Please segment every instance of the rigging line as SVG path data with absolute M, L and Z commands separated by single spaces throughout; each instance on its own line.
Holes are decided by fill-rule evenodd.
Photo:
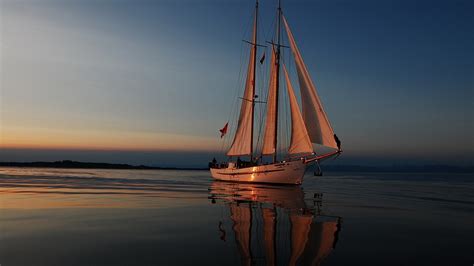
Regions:
M 260 137 L 260 127 L 262 115 L 261 112 L 261 105 L 258 105 L 257 110 L 258 118 L 256 119 L 259 126 L 256 128 L 258 129 L 257 132 L 256 137 L 257 135 L 257 140 L 255 143 L 255 150 L 259 149 L 258 148 Z M 261 95 L 261 79 L 257 77 L 261 76 L 261 69 L 260 65 L 257 65 L 256 73 L 257 71 L 258 73 L 258 75 L 256 75 L 256 79 L 258 80 L 258 83 L 256 87 L 256 95 L 260 95 L 259 98 Z M 256 107 L 254 104 L 254 108 Z M 254 101 L 256 101 L 255 98 Z
M 285 119 L 286 117 L 286 138 L 287 146 L 288 148 L 290 144 L 291 145 L 291 137 L 292 132 L 291 128 L 293 127 L 293 121 L 288 119 L 289 115 L 291 118 L 290 107 L 288 106 L 289 104 L 289 96 L 287 90 L 285 90 L 285 92 L 287 96 L 288 101 L 285 101 L 285 106 L 286 114 Z M 288 83 L 287 86 L 289 86 Z M 291 126 L 290 124 L 291 122 Z M 286 56 L 286 53 L 285 54 Z
M 264 62 L 264 66 L 263 70 L 264 80 L 262 88 L 263 93 L 260 94 L 266 99 L 268 99 L 268 96 L 269 92 L 267 86 L 268 82 L 269 84 L 269 79 L 271 78 L 269 73 L 270 71 L 268 68 L 269 63 L 266 63 L 270 61 L 269 60 L 265 60 Z M 264 121 L 267 115 L 267 107 L 269 106 L 265 106 L 262 111 L 263 117 L 261 123 L 260 122 L 259 137 L 258 141 L 260 145 L 260 140 L 262 140 L 261 145 L 262 146 L 260 150 L 260 157 L 263 157 L 262 151 L 263 153 L 264 134 L 262 137 L 262 129 L 264 125 Z M 262 31 L 264 35 L 264 39 L 268 41 L 268 36 L 273 33 L 273 27 L 275 20 L 273 20 L 271 25 L 270 30 Z M 273 52 L 271 48 L 269 49 L 266 48 L 264 52 L 270 59 L 273 55 Z
M 279 91 L 280 95 L 281 95 L 279 103 L 279 116 L 281 123 L 278 123 L 280 135 L 279 148 L 280 159 L 282 159 L 283 161 L 284 155 L 284 147 L 286 143 L 286 131 L 283 130 L 285 127 L 284 123 L 286 114 L 285 108 L 286 96 L 285 98 L 286 86 L 286 81 L 281 77 L 284 75 L 281 75 L 280 78 L 281 89 Z M 282 58 L 280 54 L 280 56 L 280 61 Z M 280 64 L 281 66 L 281 61 Z
M 235 91 L 234 97 L 234 103 L 231 109 L 233 114 L 232 120 L 233 126 L 231 126 L 231 134 L 229 134 L 229 138 L 227 140 L 227 147 L 230 147 L 233 140 L 232 136 L 236 137 L 235 136 L 236 131 L 237 133 L 239 115 L 240 115 L 239 108 L 239 104 L 240 102 L 237 96 L 241 91 L 242 88 L 245 87 L 247 75 L 243 75 L 243 71 L 245 63 L 249 60 L 250 53 L 249 55 L 248 52 L 247 45 L 241 44 L 241 63 L 239 71 L 238 80 L 238 85 Z M 248 21 L 246 29 L 242 37 L 249 35 L 250 30 L 253 20 L 254 22 L 254 16 L 255 14 L 253 10 L 250 15 Z
M 273 155 L 273 162 L 277 161 L 278 154 L 281 154 L 281 148 L 279 152 L 277 142 L 281 147 L 281 142 L 278 141 L 278 133 L 279 131 L 281 136 L 281 130 L 278 130 L 281 126 L 279 122 L 279 118 L 281 112 L 279 107 L 281 100 L 279 100 L 280 96 L 281 78 L 281 72 L 280 74 L 281 64 L 280 60 L 281 58 L 281 47 L 277 46 L 276 56 L 276 82 L 275 89 L 276 87 L 275 100 L 275 110 L 276 116 L 274 130 L 274 139 L 273 146 L 275 146 L 275 152 Z M 276 28 L 275 33 L 276 37 L 276 41 L 278 45 L 280 44 L 281 36 L 281 8 L 280 1 L 278 1 L 278 4 L 276 20 Z M 273 48 L 273 43 L 272 46 Z
M 228 121 L 226 121 L 232 124 L 229 126 L 231 130 L 227 130 L 231 132 L 233 128 L 232 122 L 234 121 L 236 104 L 238 100 L 237 95 L 240 90 L 241 85 L 242 81 L 241 75 L 243 67 L 243 65 L 244 59 L 243 61 L 244 46 L 245 45 L 241 44 L 240 55 L 240 62 L 239 73 L 237 78 L 237 82 L 236 86 L 233 91 L 232 103 L 228 116 Z M 224 147 L 227 147 L 230 139 L 230 135 L 232 134 L 226 134 L 222 143 L 221 152 L 224 150 Z
M 285 78 L 283 76 L 282 78 L 283 82 L 282 83 L 282 113 L 282 132 L 281 130 L 282 139 L 281 144 L 282 142 L 282 157 L 285 158 L 287 157 L 289 145 L 290 145 L 288 141 L 288 125 L 288 111 L 287 104 L 289 100 L 287 89 L 288 85 Z M 285 49 L 281 49 L 281 54 L 280 58 L 281 62 L 282 65 L 286 65 L 285 58 Z M 283 40 L 283 29 L 282 32 L 282 40 L 280 41 L 280 45 L 282 44 Z
M 239 90 L 240 85 L 242 81 L 241 80 L 241 74 L 243 66 L 243 45 L 241 45 L 240 54 L 240 61 L 239 74 L 237 77 L 237 82 L 236 86 L 233 91 L 232 104 L 230 109 L 229 107 L 228 121 L 226 122 L 230 123 L 229 130 L 227 131 L 232 132 L 234 125 L 235 110 L 237 101 L 236 97 Z M 225 147 L 228 147 L 230 139 L 232 139 L 229 137 L 233 134 L 226 134 L 224 137 L 223 144 L 222 142 L 221 152 L 223 152 Z
M 276 24 L 278 19 L 278 15 L 273 17 L 275 18 L 273 19 L 271 24 L 270 26 L 270 30 L 268 31 L 271 35 L 272 33 L 271 39 L 273 40 L 277 37 L 275 36 L 276 34 Z
M 288 87 L 290 85 L 285 83 L 285 86 L 283 92 L 283 96 L 285 100 L 284 102 L 283 100 L 283 114 L 285 118 L 285 122 L 284 129 L 285 130 L 284 147 L 288 148 L 290 145 L 289 137 L 290 138 L 288 131 L 289 126 L 290 126 L 288 122 L 288 100 L 289 102 Z M 286 150 L 286 155 L 288 155 L 288 153 Z
M 284 99 L 288 99 L 283 102 L 284 110 L 284 116 L 285 120 L 284 129 L 285 133 L 284 144 L 284 148 L 288 149 L 288 148 L 290 144 L 290 138 L 291 138 L 290 134 L 288 130 L 290 126 L 288 118 L 289 114 L 289 110 L 288 103 L 289 100 L 288 89 L 289 84 L 285 83 L 283 93 Z M 287 157 L 288 153 L 286 150 L 286 155 Z
M 278 131 L 280 132 L 279 137 L 280 135 L 280 141 L 278 141 L 278 147 L 275 147 L 279 150 L 278 154 L 280 154 L 280 159 L 284 159 L 284 149 L 286 136 L 286 132 L 281 129 L 284 129 L 284 118 L 286 113 L 284 104 L 286 101 L 285 93 L 286 89 L 286 81 L 280 76 L 279 78 L 281 79 L 279 83 L 280 84 L 280 88 L 279 92 L 281 97 L 278 103 L 279 107 L 278 118 L 281 123 L 278 123 Z M 284 64 L 283 59 L 280 52 L 280 66 L 283 62 Z
M 266 99 L 268 98 L 268 94 L 267 85 L 269 81 L 269 73 L 268 75 L 269 70 L 268 68 L 269 64 L 269 60 L 265 60 L 263 64 L 259 70 L 260 70 L 260 76 L 263 77 L 260 81 L 259 86 L 260 84 L 260 97 Z M 263 130 L 266 116 L 267 114 L 267 106 L 260 106 L 261 117 L 260 121 L 259 130 L 258 140 L 257 141 L 258 145 L 257 147 L 261 150 L 263 149 L 263 142 L 264 135 L 262 135 Z M 269 35 L 272 31 L 266 30 L 268 31 L 262 30 L 265 40 L 267 39 L 268 33 Z M 268 51 L 268 47 L 266 47 L 264 51 L 264 54 L 272 54 L 272 50 Z M 267 57 L 271 57 L 270 55 Z M 258 147 L 261 145 L 262 147 Z M 262 154 L 259 155 L 262 156 Z
M 268 99 L 267 83 L 269 82 L 268 65 L 268 60 L 265 60 L 263 66 L 259 67 L 260 74 L 263 78 L 259 80 L 260 89 L 259 92 L 260 98 Z M 260 120 L 257 142 L 257 154 L 260 154 L 260 157 L 262 157 L 264 139 L 264 133 L 262 136 L 263 125 L 264 127 L 265 120 L 267 113 L 267 106 L 260 106 L 259 110 L 261 115 Z M 265 40 L 271 31 L 266 31 L 262 30 Z M 264 54 L 273 54 L 272 49 L 271 52 L 266 51 L 268 47 L 267 45 L 264 51 Z M 258 152 L 258 149 L 260 149 L 260 152 Z
M 258 60 L 260 55 L 258 54 L 259 53 L 255 54 L 255 76 L 254 85 L 255 83 L 254 92 L 253 106 L 255 115 L 253 127 L 254 127 L 254 135 L 252 136 L 255 140 L 255 135 L 257 139 L 257 140 L 253 142 L 251 142 L 255 145 L 252 148 L 252 152 L 253 150 L 254 154 L 258 147 L 258 143 L 260 138 L 260 131 L 258 126 L 256 131 L 255 128 L 255 123 L 260 124 L 262 116 L 261 112 L 261 108 L 260 104 L 256 106 L 257 98 L 256 99 L 255 96 L 260 97 L 262 89 L 261 85 L 260 87 L 261 80 L 260 75 L 261 77 L 261 65 L 259 65 Z M 257 26 L 257 40 L 260 40 L 259 36 L 261 35 L 260 28 L 262 23 L 258 23 Z M 261 14 L 259 14 L 259 21 L 261 21 Z M 263 47 L 262 46 L 256 43 L 255 45 L 261 47 Z M 252 157 L 254 156 L 252 153 Z
M 280 154 L 280 158 L 280 159 L 283 158 L 281 155 L 283 155 L 283 143 L 285 137 L 281 133 L 283 133 L 282 128 L 283 130 L 283 123 L 278 123 L 278 130 L 280 133 L 281 138 L 283 141 L 279 141 L 278 144 L 278 154 Z M 284 107 L 284 102 L 286 101 L 281 101 L 285 98 L 283 97 L 280 97 L 283 99 L 277 103 L 281 106 L 280 107 L 279 109 L 283 111 L 283 112 L 280 111 L 278 115 L 281 120 L 279 121 L 283 121 L 283 118 L 285 114 L 285 112 L 281 105 Z M 282 87 L 281 85 L 282 90 L 280 90 L 280 93 L 284 96 L 285 83 L 281 82 Z
M 266 80 L 267 82 L 266 68 L 267 70 L 267 64 L 265 61 L 264 64 L 259 66 L 260 77 L 261 76 L 262 77 L 259 81 L 259 97 L 262 98 L 262 96 L 265 100 L 267 95 L 264 95 Z M 259 146 L 261 142 L 262 138 L 262 132 L 265 116 L 266 114 L 265 109 L 266 111 L 265 105 L 260 105 L 259 108 L 259 123 L 257 139 L 257 151 L 260 147 Z

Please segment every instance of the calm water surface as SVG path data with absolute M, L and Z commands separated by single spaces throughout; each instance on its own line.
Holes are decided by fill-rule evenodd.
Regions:
M 343 265 L 474 265 L 474 177 L 466 174 L 427 174 L 327 173 L 322 177 L 307 176 L 302 187 L 290 187 L 236 184 L 212 181 L 207 171 L 98 170 L 14 168 L 0 168 L 0 262 L 1 266 L 20 265 Z

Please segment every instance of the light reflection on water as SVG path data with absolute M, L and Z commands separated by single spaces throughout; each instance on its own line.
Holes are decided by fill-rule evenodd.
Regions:
M 200 198 L 207 190 L 206 184 L 188 177 L 185 172 L 173 171 L 119 170 L 43 169 L 38 168 L 28 169 L 14 168 L 10 169 L 5 168 L 0 171 L 1 177 L 0 182 L 0 191 L 2 195 L 1 208 L 54 208 L 75 207 L 79 208 L 102 207 L 131 208 L 146 208 L 162 206 L 164 202 L 149 200 L 153 198 L 170 199 L 175 198 L 181 198 L 186 200 Z
M 222 201 L 228 209 L 230 218 L 219 221 L 220 240 L 226 241 L 225 221 L 229 222 L 240 254 L 242 265 L 319 265 L 331 252 L 335 248 L 342 225 L 342 217 L 321 215 L 321 195 L 316 195 L 311 204 L 307 204 L 302 187 L 296 186 L 283 187 L 279 186 L 231 183 L 223 182 L 213 182 L 210 187 L 210 199 L 214 203 Z
M 0 264 L 5 265 L 285 265 L 293 263 L 299 265 L 347 265 L 351 264 L 380 265 L 412 265 L 465 264 L 473 261 L 470 242 L 474 237 L 472 225 L 474 209 L 474 189 L 472 177 L 468 175 L 424 174 L 362 174 L 333 173 L 317 178 L 307 176 L 302 187 L 238 184 L 212 181 L 207 171 L 176 171 L 14 168 L 0 168 Z

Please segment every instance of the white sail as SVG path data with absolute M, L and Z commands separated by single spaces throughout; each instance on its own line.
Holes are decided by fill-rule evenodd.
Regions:
M 227 153 L 228 156 L 251 155 L 252 151 L 252 139 L 253 107 L 254 93 L 255 61 L 256 45 L 252 45 L 245 87 L 237 128 L 232 145 Z M 256 18 L 255 18 L 253 30 L 253 36 L 252 43 L 255 44 L 256 42 Z
M 291 132 L 291 140 L 289 148 L 289 153 L 292 154 L 313 153 L 313 147 L 301 114 L 299 108 L 296 97 L 287 72 L 285 65 L 283 65 L 286 81 L 288 94 L 290 103 L 291 117 L 291 125 L 292 123 Z
M 314 143 L 320 144 L 328 147 L 337 148 L 337 145 L 334 138 L 334 133 L 316 91 L 316 88 L 311 78 L 296 44 L 286 19 L 283 16 L 283 19 L 290 44 L 295 59 L 301 93 L 303 118 L 311 140 Z
M 276 123 L 275 122 L 277 118 L 276 116 L 277 102 L 276 104 L 277 98 L 277 80 L 277 72 L 276 51 L 272 45 L 271 68 L 270 75 L 269 88 L 267 100 L 267 110 L 266 117 L 265 132 L 263 142 L 263 147 L 262 154 L 266 155 L 270 155 L 276 152 L 275 142 L 276 134 L 275 127 Z

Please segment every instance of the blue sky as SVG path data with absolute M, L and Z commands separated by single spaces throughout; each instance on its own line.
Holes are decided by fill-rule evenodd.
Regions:
M 246 45 L 242 42 L 251 20 L 253 1 L 239 1 L 63 0 L 2 0 L 1 5 L 1 140 L 4 147 L 0 154 L 1 161 L 13 158 L 20 160 L 74 159 L 84 153 L 75 150 L 88 150 L 90 160 L 152 163 L 167 151 L 207 155 L 220 148 L 217 130 L 227 121 L 239 87 L 238 75 Z M 283 10 L 317 87 L 335 131 L 342 140 L 348 158 L 411 158 L 421 161 L 472 161 L 474 150 L 473 136 L 474 37 L 472 33 L 474 5 L 471 1 L 395 1 L 283 1 Z M 261 38 L 269 37 L 276 1 L 261 0 Z M 123 150 L 120 156 L 101 156 L 89 150 L 114 149 Z M 63 153 L 51 157 L 51 150 L 68 150 L 68 158 L 59 158 Z M 154 154 L 142 160 L 136 150 L 145 150 Z M 194 156 L 191 161 L 197 164 L 208 159 Z

